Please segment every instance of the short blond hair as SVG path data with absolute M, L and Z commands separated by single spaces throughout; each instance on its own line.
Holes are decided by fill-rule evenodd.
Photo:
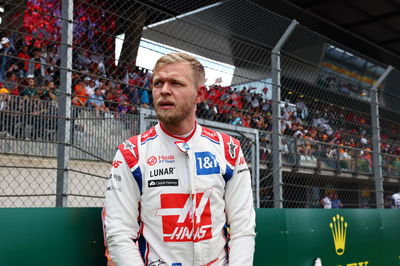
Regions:
M 203 65 L 194 57 L 186 53 L 182 52 L 173 52 L 164 55 L 158 59 L 154 67 L 153 71 L 153 75 L 157 72 L 159 68 L 170 64 L 182 62 L 185 62 L 189 64 L 192 70 L 192 77 L 196 87 L 204 85 L 205 81 L 205 71 Z

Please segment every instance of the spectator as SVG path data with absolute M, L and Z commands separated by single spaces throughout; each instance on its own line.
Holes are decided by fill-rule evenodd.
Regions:
M 23 90 L 22 90 L 20 95 L 26 97 L 32 98 L 36 96 L 38 93 L 38 92 L 35 81 L 31 75 L 28 75 L 27 81 L 27 85 L 25 86 L 24 86 Z
M 28 69 L 29 65 L 29 61 L 31 57 L 30 58 L 29 51 L 29 46 L 25 45 L 24 45 L 18 54 L 18 58 L 20 58 L 20 59 L 17 64 L 18 66 L 18 73 L 20 78 L 27 78 Z
M 90 64 L 91 66 L 92 62 L 90 58 L 89 52 L 87 49 L 83 49 L 81 53 L 78 53 L 77 58 L 77 59 L 74 65 L 75 69 L 82 71 L 88 71 L 90 68 Z
M 140 102 L 141 106 L 145 108 L 149 108 L 150 104 L 150 101 L 149 90 L 148 90 L 144 88 L 140 88 L 139 91 Z
M 116 102 L 117 97 L 116 93 L 113 91 L 107 91 L 105 95 L 105 104 L 106 108 L 110 111 L 116 111 L 116 110 L 118 106 L 117 100 Z
M 89 82 L 85 81 L 86 89 L 86 91 L 89 96 L 93 94 L 94 94 L 95 89 L 99 87 L 96 85 L 96 81 L 93 79 L 89 77 L 86 77 L 85 80 L 89 80 L 87 81 Z
M 56 100 L 55 89 L 55 85 L 53 81 L 46 80 L 46 86 L 40 89 L 39 88 L 38 95 L 41 100 L 49 101 Z
M 243 124 L 241 116 L 240 116 L 236 110 L 232 110 L 231 119 L 230 124 L 240 126 Z
M 6 79 L 4 82 L 4 86 L 12 95 L 16 95 L 16 96 L 20 94 L 19 91 L 19 87 L 17 75 L 13 72 L 7 72 L 6 75 Z
M 4 81 L 6 77 L 6 73 L 14 70 L 15 66 L 15 59 L 11 57 L 16 56 L 16 52 L 14 48 L 11 45 L 10 41 L 7 37 L 3 37 L 0 42 L 2 46 L 0 50 L 0 81 L 2 82 Z
M 57 49 L 55 46 L 51 45 L 52 46 L 48 46 L 47 49 L 45 56 L 44 54 L 45 61 L 47 65 L 45 67 L 47 73 L 50 80 L 57 81 L 55 80 L 59 78 L 56 75 L 57 70 L 56 66 L 58 61 L 60 58 L 60 56 L 58 52 L 57 54 Z
M 0 138 L 2 138 L 6 136 L 8 136 L 9 127 L 10 125 L 9 124 L 11 116 L 7 111 L 9 111 L 9 91 L 5 88 L 0 88 L 0 134 L 1 132 Z
M 100 88 L 97 88 L 94 94 L 90 96 L 89 100 L 88 101 L 88 107 L 93 108 L 100 111 L 106 111 L 106 108 L 103 96 L 102 95 Z
M 128 102 L 126 101 L 124 101 L 118 105 L 117 110 L 118 113 L 122 113 L 125 114 L 129 112 L 130 110 L 129 105 L 128 107 Z
M 76 106 L 79 106 L 83 107 L 87 105 L 86 104 L 88 99 L 88 94 L 87 94 L 84 86 L 84 82 L 82 80 L 78 80 L 78 82 L 74 87 L 73 97 L 71 101 L 72 104 Z
M 332 202 L 332 209 L 338 209 L 343 207 L 343 205 L 341 201 L 338 197 L 338 194 L 336 192 L 333 194 L 333 198 L 331 202 Z
M 37 85 L 38 84 L 40 87 L 45 79 L 49 79 L 48 74 L 45 70 L 45 66 L 46 62 L 42 55 L 41 49 L 37 48 L 36 47 L 33 51 L 33 56 L 30 60 L 28 66 L 28 75 L 33 76 Z
M 400 192 L 393 194 L 392 197 L 392 206 L 393 208 L 400 209 Z
M 332 191 L 329 191 L 326 196 L 322 199 L 320 200 L 320 204 L 322 208 L 327 209 L 332 209 L 332 205 L 333 193 Z

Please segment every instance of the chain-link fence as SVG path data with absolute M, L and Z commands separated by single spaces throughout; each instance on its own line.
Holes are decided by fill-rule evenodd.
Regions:
M 323 206 L 327 195 L 335 207 L 356 208 L 391 207 L 390 196 L 400 190 L 400 128 L 399 113 L 400 99 L 392 88 L 397 83 L 386 80 L 386 65 L 373 61 L 286 18 L 264 9 L 252 2 L 243 0 L 217 1 L 146 1 L 24 0 L 2 1 L 0 67 L 0 207 L 78 206 L 101 206 L 110 165 L 117 145 L 127 138 L 144 131 L 156 123 L 152 108 L 151 83 L 151 70 L 156 58 L 170 51 L 183 50 L 197 55 L 206 68 L 207 82 L 207 99 L 198 106 L 197 113 L 200 123 L 240 138 L 246 159 L 252 170 L 255 205 L 261 207 L 314 208 Z M 393 70 L 389 76 L 396 75 L 399 71 Z

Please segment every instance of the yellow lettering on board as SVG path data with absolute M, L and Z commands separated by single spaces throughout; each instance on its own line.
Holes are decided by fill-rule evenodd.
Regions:
M 347 266 L 367 266 L 368 265 L 368 261 L 366 261 L 365 262 L 351 263 L 345 265 Z

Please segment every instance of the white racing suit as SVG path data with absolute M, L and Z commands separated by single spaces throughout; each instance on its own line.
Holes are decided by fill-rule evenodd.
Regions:
M 118 266 L 139 265 L 197 266 L 238 265 L 243 266 L 252 265 L 255 241 L 255 215 L 253 204 L 250 173 L 242 152 L 239 141 L 227 135 L 210 130 L 197 124 L 192 134 L 185 139 L 169 135 L 158 124 L 141 135 L 132 137 L 119 146 L 112 167 L 106 194 L 104 218 L 106 241 L 111 257 Z

